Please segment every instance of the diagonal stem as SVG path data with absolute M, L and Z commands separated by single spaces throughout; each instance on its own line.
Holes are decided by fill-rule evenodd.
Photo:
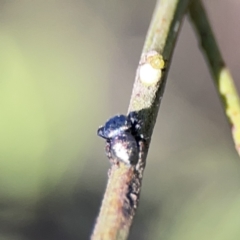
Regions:
M 162 98 L 173 51 L 180 28 L 183 19 L 188 6 L 189 0 L 162 0 L 157 2 L 149 30 L 146 39 L 138 67 L 129 107 L 128 113 L 133 113 L 137 120 L 142 123 L 138 133 L 147 140 L 140 142 L 140 151 L 138 163 L 135 165 L 127 166 L 120 162 L 119 165 L 112 165 L 109 173 L 109 177 L 107 186 L 98 218 L 95 225 L 93 233 L 91 237 L 92 240 L 106 240 L 127 239 L 132 222 L 138 205 L 140 194 L 142 178 L 151 137 L 156 120 L 160 104 Z
M 224 110 L 228 120 L 232 128 L 232 134 L 236 150 L 240 156 L 240 103 L 238 94 L 235 87 L 233 79 L 224 61 L 218 46 L 209 22 L 205 9 L 200 0 L 192 0 L 189 6 L 189 15 L 198 37 L 202 48 L 205 54 L 205 57 L 208 63 L 209 68 L 213 77 L 217 91 L 221 99 Z

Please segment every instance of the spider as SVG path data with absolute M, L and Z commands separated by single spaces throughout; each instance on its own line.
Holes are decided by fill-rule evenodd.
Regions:
M 106 148 L 106 152 L 107 156 L 111 159 L 115 159 L 123 162 L 128 165 L 136 164 L 138 160 L 139 152 L 139 140 L 143 139 L 143 136 L 137 133 L 140 128 L 141 124 L 134 113 L 130 113 L 128 116 L 122 115 L 118 115 L 111 118 L 102 126 L 98 128 L 97 135 L 105 139 L 107 143 Z

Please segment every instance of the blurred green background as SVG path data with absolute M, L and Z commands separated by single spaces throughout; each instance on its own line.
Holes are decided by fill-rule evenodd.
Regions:
M 131 93 L 134 77 L 144 40 L 155 4 L 154 0 L 142 1 L 72 0 L 68 1 L 12 0 L 0 0 L 0 172 L 0 240 L 67 240 L 88 239 L 98 212 L 107 179 L 107 172 L 109 165 L 104 153 L 104 142 L 96 136 L 96 129 L 115 113 L 126 113 Z M 222 110 L 209 73 L 190 24 L 186 18 L 174 53 L 173 61 L 150 149 L 144 178 L 140 204 L 132 230 L 130 239 L 198 240 L 202 239 L 221 240 L 240 240 L 240 161 L 233 146 L 230 130 Z M 225 59 L 240 90 L 239 73 L 240 50 L 239 45 L 240 31 L 239 22 L 240 1 L 213 0 L 205 2 L 212 24 Z

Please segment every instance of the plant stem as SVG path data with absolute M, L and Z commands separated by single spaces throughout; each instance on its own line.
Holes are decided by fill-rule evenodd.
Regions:
M 205 54 L 205 57 L 208 63 L 209 68 L 213 77 L 217 91 L 222 101 L 222 104 L 229 122 L 232 128 L 232 134 L 236 150 L 240 156 L 240 103 L 239 99 L 234 83 L 233 79 L 228 69 L 225 64 L 216 41 L 208 19 L 205 9 L 200 0 L 193 0 L 189 6 L 189 15 L 195 28 L 195 30 L 202 48 Z
M 128 112 L 129 113 L 134 113 L 138 121 L 142 123 L 138 133 L 145 137 L 145 141 L 140 141 L 139 145 L 140 149 L 139 159 L 136 165 L 127 166 L 121 162 L 115 165 L 113 164 L 109 172 L 109 177 L 107 186 L 100 211 L 91 239 L 94 240 L 106 240 L 127 239 L 132 222 L 138 205 L 140 194 L 142 178 L 151 137 L 156 120 L 161 100 L 163 93 L 168 71 L 170 65 L 172 54 L 182 21 L 188 6 L 189 0 L 160 0 L 156 5 L 152 20 L 146 39 L 137 71 Z

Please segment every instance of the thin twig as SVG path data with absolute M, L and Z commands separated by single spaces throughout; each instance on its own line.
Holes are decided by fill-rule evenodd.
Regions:
M 212 30 L 205 10 L 200 0 L 192 0 L 189 9 L 189 14 L 196 31 L 207 61 L 208 61 L 208 65 L 213 77 L 217 91 L 222 101 L 222 104 L 229 122 L 232 127 L 232 134 L 236 150 L 240 156 L 240 103 L 239 99 L 234 83 L 233 79 L 224 61 L 217 44 Z
M 162 0 L 157 3 L 151 24 L 147 36 L 137 71 L 136 76 L 128 112 L 135 113 L 138 121 L 142 123 L 138 133 L 145 137 L 146 141 L 139 142 L 141 151 L 140 151 L 138 163 L 135 165 L 128 166 L 121 162 L 117 165 L 112 165 L 109 173 L 109 177 L 107 186 L 100 211 L 91 239 L 94 240 L 106 240 L 127 239 L 127 238 L 139 200 L 142 178 L 151 137 L 156 120 L 161 100 L 163 93 L 172 54 L 181 24 L 187 8 L 189 0 Z

